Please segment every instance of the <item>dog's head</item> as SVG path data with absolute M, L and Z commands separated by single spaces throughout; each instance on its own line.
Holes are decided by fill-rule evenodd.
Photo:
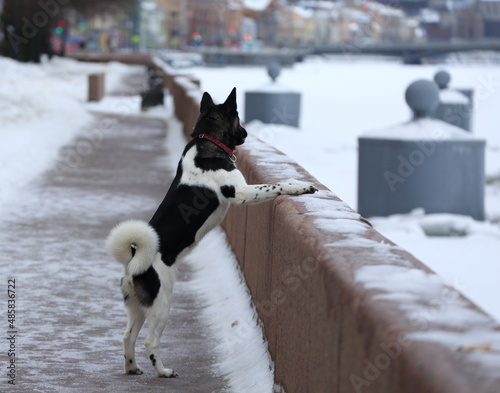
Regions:
M 207 134 L 221 141 L 233 150 L 238 145 L 243 144 L 247 135 L 247 131 L 241 126 L 237 110 L 236 95 L 236 88 L 233 89 L 223 104 L 216 105 L 213 101 L 209 93 L 204 92 L 200 105 L 200 114 L 191 135 L 193 138 L 201 134 Z

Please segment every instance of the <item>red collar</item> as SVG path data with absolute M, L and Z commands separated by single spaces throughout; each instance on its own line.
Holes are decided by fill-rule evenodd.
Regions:
M 220 141 L 208 135 L 202 133 L 198 135 L 198 138 L 207 140 L 218 146 L 220 148 L 227 154 L 228 154 L 233 162 L 236 162 L 236 156 L 234 155 L 234 151 L 230 149 L 230 148 Z

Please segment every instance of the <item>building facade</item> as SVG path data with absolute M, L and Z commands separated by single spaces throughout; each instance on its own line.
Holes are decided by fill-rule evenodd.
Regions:
M 165 23 L 165 42 L 167 48 L 172 48 L 176 49 L 181 46 L 183 26 L 182 28 L 182 17 L 183 13 L 182 6 L 183 2 L 180 0 L 155 0 L 165 15 L 164 17 Z
M 241 38 L 241 33 L 243 14 L 243 8 L 239 2 L 230 0 L 218 0 L 214 1 L 206 0 L 186 0 L 183 8 L 185 24 L 184 44 L 190 46 L 194 45 L 221 46 L 230 46 L 239 42 Z
M 483 22 L 483 36 L 486 38 L 500 38 L 500 1 L 488 0 L 479 0 L 479 12 Z

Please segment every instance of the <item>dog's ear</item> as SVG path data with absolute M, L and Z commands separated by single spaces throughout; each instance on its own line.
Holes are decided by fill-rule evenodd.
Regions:
M 202 113 L 209 109 L 211 107 L 215 105 L 212 98 L 208 92 L 205 92 L 202 97 L 202 99 L 200 105 L 200 112 Z
M 236 91 L 236 88 L 234 87 L 224 103 L 224 105 L 228 114 L 233 115 L 237 113 Z

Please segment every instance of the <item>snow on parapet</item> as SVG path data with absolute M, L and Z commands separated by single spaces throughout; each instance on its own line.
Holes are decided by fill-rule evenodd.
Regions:
M 448 286 L 441 277 L 436 274 L 409 266 L 402 266 L 391 264 L 380 264 L 364 266 L 356 272 L 355 280 L 363 285 L 367 289 L 379 291 L 371 298 L 376 301 L 380 300 L 393 301 L 398 308 L 405 312 L 410 320 L 417 321 L 416 328 L 432 324 L 434 327 L 439 326 L 445 328 L 458 326 L 462 328 L 493 325 L 492 319 L 477 310 L 471 308 L 469 303 L 459 297 L 459 293 L 453 288 Z
M 382 236 L 372 236 L 376 233 L 363 218 L 329 190 L 322 190 L 317 194 L 300 196 L 293 199 L 304 204 L 306 211 L 304 215 L 313 216 L 316 228 L 323 233 L 331 233 L 335 240 L 322 246 L 326 248 L 339 248 L 357 250 L 367 263 L 357 268 L 353 267 L 354 281 L 371 292 L 370 301 L 392 304 L 404 314 L 403 319 L 409 321 L 408 330 L 405 334 L 405 343 L 409 345 L 418 342 L 433 342 L 453 350 L 463 350 L 467 361 L 480 365 L 485 371 L 500 363 L 500 332 L 498 324 L 490 317 L 461 295 L 459 290 L 432 271 L 424 269 L 399 247 Z M 293 173 L 300 173 L 294 166 L 295 161 L 254 137 L 250 137 L 247 145 L 250 155 L 257 158 L 258 164 L 267 168 L 279 180 L 289 177 L 292 172 L 288 167 L 293 166 Z M 469 136 L 465 131 L 455 135 L 456 128 L 439 122 L 450 133 L 446 136 L 452 138 Z M 481 343 L 492 351 L 469 351 L 465 349 Z M 301 173 L 296 178 L 289 180 L 311 181 L 311 177 Z M 416 124 L 434 120 L 430 119 L 420 119 Z M 275 167 L 278 162 L 286 165 Z
M 176 76 L 175 81 L 184 88 L 187 93 L 187 95 L 197 102 L 200 102 L 202 98 L 203 94 L 203 93 L 197 85 L 187 76 Z
M 296 161 L 280 152 L 271 146 L 261 141 L 256 137 L 249 135 L 245 142 L 245 147 L 248 151 L 250 155 L 258 158 L 257 165 L 264 167 L 268 173 L 280 179 L 281 182 L 294 182 L 303 183 L 304 175 L 298 172 L 296 168 L 297 162 Z M 296 165 L 289 165 L 291 164 L 296 164 Z
M 307 211 L 305 215 L 313 216 L 317 228 L 325 233 L 346 235 L 345 243 L 340 241 L 332 246 L 348 246 L 359 243 L 364 247 L 380 247 L 381 252 L 393 249 L 390 245 L 373 240 L 365 239 L 364 236 L 370 225 L 356 212 L 344 202 L 338 198 L 336 194 L 329 190 L 321 190 L 317 193 L 312 195 L 302 195 L 294 198 L 303 203 Z M 257 165 L 264 167 L 267 172 L 281 182 L 288 182 L 305 183 L 314 180 L 307 172 L 298 170 L 299 166 L 296 161 L 255 137 L 249 136 L 245 144 L 249 154 L 257 159 Z

